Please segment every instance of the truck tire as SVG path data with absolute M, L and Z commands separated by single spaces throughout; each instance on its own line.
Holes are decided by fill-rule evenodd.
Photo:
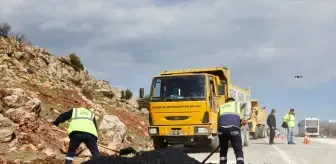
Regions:
M 255 127 L 255 132 L 253 134 L 253 139 L 258 139 L 259 137 L 259 131 L 260 127 L 258 126 Z
M 242 141 L 242 145 L 244 146 L 248 146 L 249 144 L 249 132 L 247 128 L 245 127 L 244 126 L 241 130 Z
M 245 131 L 244 138 L 244 146 L 248 146 L 249 144 L 249 140 L 250 138 L 248 130 L 246 133 Z
M 260 128 L 259 138 L 265 138 L 266 136 L 266 130 L 265 125 L 261 125 Z
M 245 144 L 245 136 L 243 130 L 241 130 L 241 134 L 242 146 L 246 145 Z
M 267 129 L 265 125 L 264 124 L 263 137 L 264 138 L 268 137 L 267 136 Z
M 154 137 L 153 140 L 153 145 L 155 150 L 158 149 L 164 148 L 168 147 L 168 144 L 165 142 L 163 137 Z
M 212 139 L 210 139 L 210 146 L 212 149 L 212 150 L 216 149 L 219 145 L 219 139 L 218 135 L 214 135 Z
M 259 128 L 258 138 L 263 138 L 263 125 L 260 125 Z

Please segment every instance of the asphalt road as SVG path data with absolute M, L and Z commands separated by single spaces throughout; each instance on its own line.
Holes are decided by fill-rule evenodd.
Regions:
M 303 144 L 303 138 L 295 138 L 296 145 L 290 145 L 286 144 L 287 140 L 277 139 L 275 140 L 276 144 L 274 145 L 268 145 L 268 138 L 266 139 L 250 140 L 251 144 L 243 149 L 245 158 L 245 163 L 248 164 L 331 164 L 336 163 L 336 139 L 312 138 L 311 144 Z M 201 162 L 204 158 L 205 159 L 209 152 L 205 152 L 199 153 L 192 152 L 187 154 Z M 229 160 L 227 164 L 236 164 L 235 159 L 234 153 L 232 148 L 229 149 L 228 158 Z M 210 162 L 217 163 L 219 162 L 219 153 L 215 153 L 208 161 Z

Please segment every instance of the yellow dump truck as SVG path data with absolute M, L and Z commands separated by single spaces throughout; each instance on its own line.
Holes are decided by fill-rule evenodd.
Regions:
M 224 103 L 225 99 L 230 96 L 235 98 L 239 101 L 250 101 L 250 90 L 240 88 L 231 84 L 230 69 L 223 67 L 217 67 L 215 68 L 193 69 L 170 71 L 163 71 L 160 75 L 153 78 L 150 91 L 149 114 L 149 126 L 148 131 L 153 141 L 155 149 L 165 147 L 176 144 L 187 146 L 194 146 L 199 145 L 208 146 L 214 148 L 219 145 L 217 121 L 217 108 Z M 241 127 L 242 135 L 243 145 L 247 146 L 249 142 L 249 136 L 248 125 Z M 140 88 L 140 98 L 144 98 L 144 88 Z
M 260 107 L 258 101 L 259 100 L 251 100 L 252 108 L 251 118 L 248 123 L 250 134 L 253 138 L 253 139 L 264 138 L 267 136 L 267 129 L 266 124 L 267 114 L 266 107 Z

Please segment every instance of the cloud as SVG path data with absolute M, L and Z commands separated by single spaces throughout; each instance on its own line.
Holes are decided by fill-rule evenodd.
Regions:
M 232 70 L 233 82 L 246 87 L 254 86 L 283 87 L 299 87 L 307 88 L 336 79 L 335 55 L 336 29 L 335 17 L 336 5 L 335 1 L 315 1 L 281 0 L 274 1 L 260 0 L 251 1 L 239 0 L 217 0 L 173 1 L 164 4 L 162 0 L 116 0 L 112 1 L 104 0 L 80 0 L 74 1 L 56 0 L 32 0 L 28 1 L 16 0 L 8 1 L 0 0 L 0 19 L 8 22 L 13 25 L 14 30 L 25 32 L 32 42 L 49 49 L 56 54 L 63 55 L 76 51 L 81 57 L 86 66 L 100 78 L 107 80 L 116 85 L 127 86 L 135 90 L 140 87 L 148 88 L 152 77 L 161 71 L 172 69 L 224 66 L 228 67 Z M 302 80 L 294 79 L 296 75 L 304 76 Z

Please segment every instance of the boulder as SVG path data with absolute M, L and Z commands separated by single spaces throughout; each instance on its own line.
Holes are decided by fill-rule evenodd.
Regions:
M 14 123 L 10 120 L 2 115 L 1 113 L 0 116 L 0 142 L 9 142 L 13 139 L 15 127 Z
M 100 138 L 100 140 L 103 145 L 107 145 L 108 148 L 115 150 L 121 147 L 126 135 L 127 129 L 126 125 L 122 122 L 121 122 L 117 116 L 111 115 L 104 115 L 102 121 L 99 126 Z M 100 149 L 107 154 L 114 154 L 114 152 L 103 148 Z

